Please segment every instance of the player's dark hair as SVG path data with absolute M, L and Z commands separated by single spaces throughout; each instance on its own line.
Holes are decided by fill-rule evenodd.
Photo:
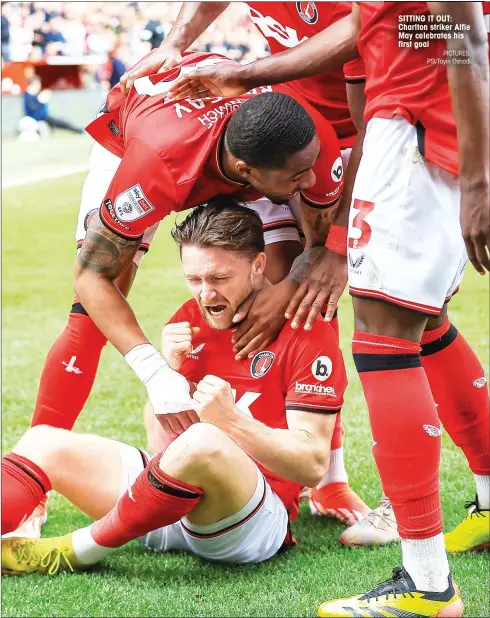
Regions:
M 217 196 L 207 203 L 194 208 L 184 221 L 176 225 L 171 234 L 182 255 L 182 246 L 194 246 L 202 248 L 217 247 L 245 255 L 251 259 L 255 258 L 258 253 L 264 251 L 265 246 L 262 222 L 259 215 L 254 211 L 244 206 L 231 196 Z
M 225 136 L 226 145 L 232 154 L 252 167 L 273 169 L 283 167 L 290 157 L 307 146 L 315 136 L 315 126 L 313 120 L 304 108 L 293 98 L 282 93 L 272 92 L 259 95 L 243 103 L 233 115 L 227 126 Z

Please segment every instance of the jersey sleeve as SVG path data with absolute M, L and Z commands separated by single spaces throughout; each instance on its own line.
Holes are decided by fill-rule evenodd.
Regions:
M 314 119 L 316 128 L 321 144 L 321 149 L 320 154 L 312 169 L 316 176 L 316 182 L 314 186 L 301 192 L 303 198 L 311 207 L 322 209 L 333 205 L 341 195 L 343 187 L 343 166 L 339 143 L 335 131 L 330 123 L 320 114 L 314 110 L 314 114 L 309 108 L 308 110 Z
M 289 358 L 288 362 L 289 372 L 286 378 L 286 409 L 305 412 L 334 414 L 340 412 L 347 383 L 347 378 L 343 359 L 334 330 L 330 325 L 318 319 L 309 332 L 303 329 L 297 331 L 297 345 L 292 345 L 293 340 L 288 347 Z
M 365 82 L 366 78 L 364 62 L 360 57 L 352 60 L 347 63 L 343 65 L 343 70 L 345 81 L 352 84 Z
M 100 208 L 101 221 L 110 229 L 121 236 L 130 239 L 140 238 L 147 228 L 161 220 L 173 210 L 177 209 L 179 205 L 175 184 L 165 163 L 154 149 L 145 142 L 134 137 L 130 143 L 115 174 Z

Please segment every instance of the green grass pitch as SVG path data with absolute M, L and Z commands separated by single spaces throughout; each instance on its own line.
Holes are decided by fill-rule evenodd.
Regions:
M 388 577 L 400 560 L 399 546 L 379 549 L 346 549 L 337 542 L 343 526 L 333 521 L 313 517 L 303 508 L 293 529 L 299 546 L 262 565 L 232 568 L 207 564 L 192 555 L 151 553 L 134 542 L 115 553 L 92 572 L 54 577 L 35 576 L 2 579 L 3 616 L 313 616 L 322 600 L 359 593 Z M 28 427 L 43 361 L 49 347 L 65 325 L 72 297 L 72 267 L 75 251 L 73 236 L 83 175 L 77 175 L 4 191 L 3 212 L 3 309 L 2 320 L 3 416 L 2 449 L 6 453 Z M 76 431 L 97 433 L 143 447 L 145 442 L 141 415 L 146 392 L 120 356 L 107 345 L 94 391 L 76 426 Z M 142 267 L 130 297 L 137 316 L 154 344 L 158 345 L 162 325 L 186 298 L 178 257 L 169 236 L 172 216 L 164 222 Z M 381 489 L 371 452 L 371 440 L 365 404 L 350 353 L 352 314 L 348 295 L 341 300 L 342 343 L 350 379 L 344 411 L 346 459 L 352 485 L 371 506 L 377 503 Z M 452 302 L 452 319 L 485 363 L 488 358 L 488 279 L 481 278 L 469 268 L 461 291 Z M 441 487 L 446 529 L 455 526 L 464 515 L 464 501 L 474 498 L 475 488 L 463 456 L 445 434 L 443 442 Z M 489 554 L 450 557 L 452 572 L 461 588 L 468 616 L 489 616 Z M 61 534 L 88 523 L 88 519 L 57 494 L 50 503 L 49 520 L 42 533 L 46 536 Z

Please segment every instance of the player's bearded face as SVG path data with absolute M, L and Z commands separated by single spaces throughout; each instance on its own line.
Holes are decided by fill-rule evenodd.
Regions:
M 206 321 L 213 329 L 224 330 L 233 326 L 232 320 L 239 306 L 256 287 L 262 276 L 265 265 L 265 254 L 260 254 L 255 260 L 251 260 L 247 257 L 222 248 L 200 248 L 192 246 L 184 246 L 182 250 L 182 260 L 187 287 L 198 305 L 202 315 Z
M 279 169 L 257 168 L 251 168 L 249 182 L 275 204 L 286 204 L 296 196 L 299 191 L 307 189 L 315 185 L 316 177 L 312 169 L 320 153 L 320 144 L 317 136 L 302 150 L 291 156 L 284 167 Z

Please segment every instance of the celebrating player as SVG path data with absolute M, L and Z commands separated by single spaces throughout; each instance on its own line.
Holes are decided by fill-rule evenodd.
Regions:
M 288 309 L 299 323 L 309 312 L 308 323 L 329 298 L 333 283 L 342 289 L 343 272 L 332 261 L 332 251 L 348 253 L 350 290 L 353 300 L 356 322 L 353 344 L 354 357 L 368 403 L 375 444 L 373 450 L 386 494 L 393 504 L 402 543 L 404 569 L 395 571 L 393 579 L 358 597 L 325 604 L 320 611 L 324 616 L 351 616 L 366 608 L 367 613 L 389 608 L 429 615 L 460 616 L 463 603 L 454 595 L 442 534 L 443 526 L 439 495 L 440 418 L 455 443 L 463 449 L 475 477 L 477 496 L 466 519 L 448 538 L 449 551 L 468 551 L 490 542 L 489 401 L 483 369 L 472 350 L 448 319 L 446 303 L 458 288 L 467 255 L 480 274 L 490 269 L 488 86 L 488 59 L 487 38 L 480 4 L 452 2 L 420 3 L 360 3 L 349 17 L 291 51 L 253 63 L 227 77 L 226 70 L 193 75 L 175 86 L 176 94 L 189 96 L 196 87 L 203 93 L 258 84 L 267 74 L 267 82 L 291 79 L 328 68 L 357 42 L 366 65 L 367 130 L 350 211 L 338 211 L 327 245 L 331 250 L 322 255 Z M 399 45 L 398 23 L 409 20 L 428 23 L 443 21 L 448 14 L 452 24 L 466 24 L 465 36 L 427 37 L 428 45 Z
M 360 157 L 364 126 L 362 114 L 364 103 L 364 64 L 357 54 L 355 59 L 314 76 L 290 82 L 287 84 L 308 101 L 333 127 L 337 135 L 341 149 L 344 168 L 352 155 L 352 163 L 356 166 Z M 272 54 L 291 48 L 351 13 L 351 2 L 248 2 L 250 18 L 267 39 Z M 135 80 L 163 69 L 171 69 L 181 62 L 183 53 L 228 6 L 230 2 L 184 2 L 172 29 L 160 47 L 154 50 L 127 72 L 120 81 L 123 93 L 129 92 Z M 353 524 L 357 518 L 357 513 L 367 513 L 369 509 L 354 495 L 346 483 L 348 477 L 345 473 L 341 478 L 345 482 L 332 484 L 323 479 L 318 488 L 311 491 L 310 508 L 316 514 L 332 514 L 348 524 Z M 234 338 L 236 349 L 246 355 L 254 341 L 263 341 L 264 331 L 268 326 L 269 316 L 267 310 L 261 311 L 255 305 L 250 315 L 239 328 Z M 388 542 L 397 537 L 396 528 L 373 531 L 381 542 Z M 327 310 L 327 318 L 331 320 L 337 307 L 337 298 L 332 298 Z M 341 436 L 332 458 L 341 457 Z M 201 96 L 197 91 L 195 98 Z
M 53 487 L 98 522 L 58 539 L 11 538 L 2 540 L 2 572 L 16 574 L 35 572 L 51 573 L 88 567 L 136 537 L 155 551 L 188 550 L 210 560 L 234 563 L 260 562 L 273 556 L 282 546 L 294 543 L 288 524 L 297 515 L 300 487 L 317 485 L 328 464 L 328 451 L 336 417 L 342 405 L 346 381 L 345 367 L 333 326 L 318 318 L 310 332 L 284 327 L 275 342 L 246 362 L 237 361 L 228 343 L 236 309 L 251 292 L 266 287 L 263 226 L 256 212 L 223 198 L 196 208 L 171 234 L 180 248 L 185 280 L 193 299 L 184 304 L 165 327 L 162 353 L 173 374 L 164 377 L 164 387 L 175 391 L 172 381 L 178 375 L 194 390 L 189 408 L 166 417 L 176 419 L 186 428 L 162 453 L 152 459 L 138 449 L 106 438 L 76 434 L 62 429 L 43 426 L 30 428 L 14 449 L 2 459 L 2 531 L 9 532 L 31 512 L 46 491 Z M 181 390 L 184 402 L 189 388 Z
M 147 368 L 151 375 L 164 371 L 160 355 L 149 344 L 122 294 L 127 293 L 141 256 L 147 249 L 159 221 L 173 210 L 179 211 L 205 202 L 216 194 L 232 194 L 251 201 L 264 195 L 279 204 L 302 195 L 302 216 L 306 211 L 316 226 L 316 241 L 323 235 L 321 210 L 337 202 L 342 189 L 342 167 L 337 139 L 333 130 L 302 98 L 286 86 L 262 89 L 234 100 L 197 100 L 188 104 L 165 103 L 164 96 L 175 77 L 200 63 L 219 62 L 224 58 L 203 54 L 191 54 L 176 71 L 140 80 L 127 98 L 120 97 L 118 87 L 109 93 L 105 112 L 87 128 L 97 141 L 91 154 L 91 168 L 83 189 L 77 236 L 80 251 L 75 273 L 75 288 L 77 295 L 67 327 L 48 354 L 32 424 L 72 427 L 91 389 L 102 347 L 108 338 L 126 357 L 128 362 L 142 378 Z M 295 283 L 291 278 L 273 289 L 280 294 L 272 293 L 271 316 L 278 312 L 275 304 L 283 305 Z M 275 225 L 292 225 L 295 221 L 286 204 L 276 208 Z M 149 397 L 156 412 L 159 408 L 159 380 L 151 381 Z M 67 408 L 67 391 L 71 407 Z
M 178 211 L 203 203 L 216 194 L 232 194 L 253 202 L 264 220 L 269 264 L 266 276 L 276 285 L 256 295 L 254 304 L 269 323 L 279 322 L 275 334 L 260 343 L 265 346 L 277 335 L 283 323 L 282 314 L 303 273 L 302 258 L 285 281 L 292 261 L 302 250 L 295 219 L 287 203 L 296 208 L 296 218 L 302 220 L 309 245 L 324 244 L 330 211 L 342 192 L 342 162 L 337 138 L 330 124 L 290 87 L 261 88 L 239 98 L 200 100 L 182 103 L 165 103 L 164 95 L 177 76 L 201 66 L 227 60 L 221 56 L 191 53 L 176 70 L 136 81 L 127 98 L 116 88 L 109 93 L 105 112 L 87 128 L 97 141 L 91 153 L 90 170 L 83 189 L 76 237 L 80 251 L 75 273 L 76 296 L 66 328 L 50 350 L 42 374 L 32 425 L 45 424 L 71 430 L 91 391 L 103 346 L 110 339 L 146 385 L 155 412 L 163 404 L 160 378 L 166 370 L 166 363 L 145 337 L 124 297 L 129 291 L 140 260 L 154 236 L 159 220 L 173 210 Z M 331 489 L 331 511 L 348 524 L 356 522 L 368 509 L 361 499 L 348 487 L 343 460 L 340 416 L 335 436 L 332 471 L 322 482 Z M 246 356 L 258 343 L 254 341 L 237 355 Z M 250 310 L 249 320 L 254 320 L 254 310 Z M 244 317 L 238 311 L 237 321 Z

